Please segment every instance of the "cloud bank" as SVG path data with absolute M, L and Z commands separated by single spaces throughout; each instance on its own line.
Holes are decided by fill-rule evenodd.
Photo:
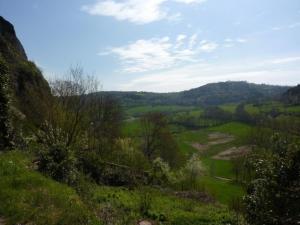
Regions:
M 109 16 L 121 21 L 125 20 L 137 24 L 145 24 L 164 19 L 168 19 L 173 20 L 176 18 L 180 17 L 180 13 L 170 13 L 168 8 L 163 4 L 169 2 L 175 2 L 183 4 L 199 4 L 204 2 L 207 0 L 125 0 L 121 1 L 111 0 L 99 0 L 95 3 L 90 5 L 84 5 L 81 9 L 91 15 L 105 16 Z
M 189 36 L 180 33 L 175 40 L 171 40 L 168 36 L 160 38 L 145 39 L 141 39 L 124 46 L 111 48 L 106 53 L 98 55 L 103 55 L 112 54 L 117 56 L 122 65 L 122 71 L 127 73 L 146 72 L 160 70 L 169 68 L 188 63 L 194 63 L 201 60 L 200 54 L 210 53 L 214 51 L 218 48 L 218 44 L 212 41 L 203 40 L 199 42 L 197 34 Z

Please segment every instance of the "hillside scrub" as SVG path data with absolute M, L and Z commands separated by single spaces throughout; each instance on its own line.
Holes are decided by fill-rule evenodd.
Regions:
M 27 154 L 16 151 L 0 154 L 0 216 L 4 217 L 7 224 L 25 224 L 30 223 L 40 225 L 48 225 L 63 224 L 68 225 L 72 224 L 77 225 L 96 225 L 101 224 L 85 204 L 81 200 L 74 190 L 67 186 L 56 182 L 32 170 L 31 158 Z

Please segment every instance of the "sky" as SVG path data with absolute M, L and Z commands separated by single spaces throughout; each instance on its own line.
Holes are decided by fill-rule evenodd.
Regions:
M 87 74 L 95 76 L 100 83 L 103 90 L 170 92 L 186 90 L 209 83 L 223 81 L 246 81 L 256 83 L 283 85 L 295 85 L 300 83 L 300 0 L 295 0 L 0 0 L 0 14 L 14 25 L 18 36 L 26 51 L 29 59 L 37 64 L 47 79 L 63 76 L 71 66 L 80 65 Z

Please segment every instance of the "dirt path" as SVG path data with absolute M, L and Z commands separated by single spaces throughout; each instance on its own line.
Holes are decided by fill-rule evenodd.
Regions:
M 200 152 L 202 152 L 206 150 L 207 148 L 208 150 L 209 145 L 197 143 L 196 142 L 194 143 L 190 143 L 191 146 L 196 149 Z
M 146 220 L 143 220 L 139 222 L 138 225 L 152 225 L 152 223 L 151 222 Z
M 233 147 L 221 152 L 216 155 L 212 157 L 213 159 L 230 160 L 232 159 L 241 157 L 246 155 L 251 151 L 251 147 L 249 146 L 241 146 L 239 147 Z
M 232 141 L 235 140 L 234 136 L 228 134 L 217 132 L 213 132 L 215 133 L 210 133 L 208 136 L 209 141 L 207 144 L 203 144 L 198 142 L 188 143 L 190 145 L 194 148 L 198 150 L 200 153 L 205 151 L 206 150 L 211 146 L 213 145 L 224 144 Z
M 215 177 L 215 178 L 220 180 L 227 181 L 232 181 L 232 179 L 222 177 L 216 176 Z
M 232 141 L 235 140 L 234 136 L 224 133 L 216 132 L 212 133 L 211 132 L 208 136 L 208 137 L 210 141 L 208 144 L 211 145 L 224 144 Z
M 5 220 L 4 219 L 0 217 L 0 225 L 5 225 Z

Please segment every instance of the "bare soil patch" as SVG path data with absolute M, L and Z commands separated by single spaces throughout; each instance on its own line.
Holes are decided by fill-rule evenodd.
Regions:
M 143 220 L 139 222 L 138 225 L 153 225 L 153 223 L 147 220 Z
M 212 133 L 211 132 L 208 136 L 208 137 L 210 141 L 208 144 L 211 145 L 223 144 L 233 141 L 235 139 L 234 136 L 224 133 L 216 132 Z
M 200 151 L 198 152 L 202 152 L 208 148 L 209 146 L 205 144 L 201 144 L 196 142 L 194 143 L 189 144 L 194 148 L 198 150 Z
M 232 159 L 241 157 L 246 155 L 251 151 L 251 147 L 249 146 L 242 146 L 238 147 L 233 147 L 226 150 L 222 152 L 221 152 L 213 157 L 213 159 L 230 160 Z
M 208 136 L 209 139 L 212 140 L 217 139 L 228 138 L 226 137 L 231 136 L 225 133 L 217 132 L 212 132 L 214 133 L 210 133 Z
M 5 225 L 5 220 L 2 218 L 0 218 L 0 225 Z
M 206 144 L 202 144 L 198 142 L 189 143 L 192 147 L 196 149 L 200 152 L 203 152 L 208 149 L 211 145 L 224 144 L 232 141 L 235 140 L 234 136 L 225 133 L 215 132 L 214 133 L 210 133 L 208 136 L 208 138 L 210 141 Z

